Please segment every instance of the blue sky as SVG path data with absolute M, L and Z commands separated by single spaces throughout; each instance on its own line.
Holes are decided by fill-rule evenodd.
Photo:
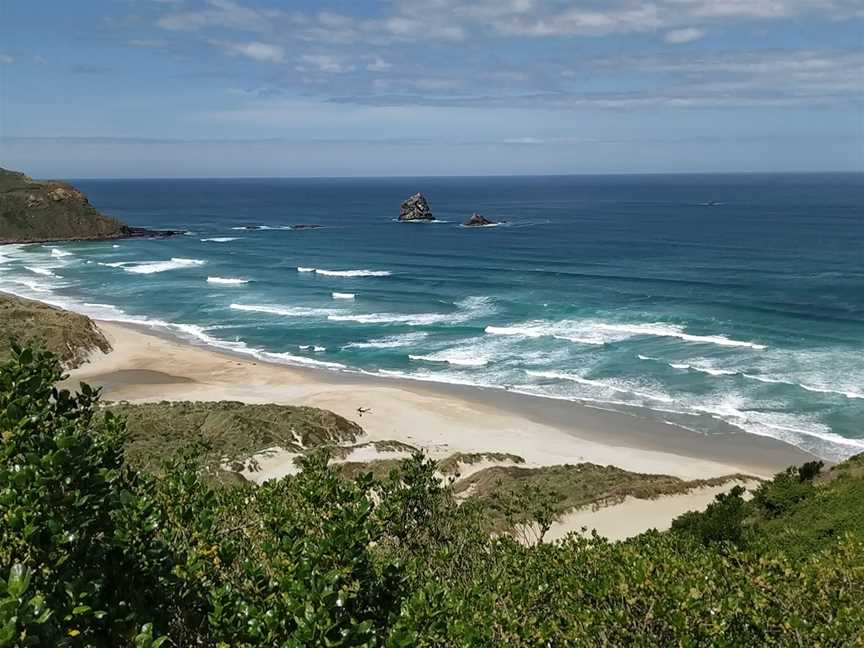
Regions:
M 272 0 L 0 0 L 0 164 L 46 177 L 297 176 L 864 170 L 864 0 L 587 0 L 341 0 L 276 2 Z

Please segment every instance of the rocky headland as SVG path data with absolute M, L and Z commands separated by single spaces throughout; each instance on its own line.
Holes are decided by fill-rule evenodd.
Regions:
M 0 168 L 0 243 L 28 243 L 69 240 L 106 240 L 139 237 L 161 237 L 177 235 L 183 232 L 168 230 L 152 230 L 127 225 L 118 219 L 104 215 L 91 205 L 88 199 L 79 189 L 65 182 L 33 180 L 23 173 Z

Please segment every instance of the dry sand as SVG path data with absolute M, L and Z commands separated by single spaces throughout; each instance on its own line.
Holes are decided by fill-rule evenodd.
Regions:
M 367 433 L 363 441 L 398 440 L 420 448 L 433 457 L 442 458 L 456 452 L 507 452 L 523 457 L 528 467 L 585 462 L 616 466 L 629 471 L 669 474 L 685 479 L 709 478 L 738 472 L 767 477 L 785 466 L 809 460 L 811 456 L 783 443 L 738 432 L 710 437 L 652 420 L 590 408 L 574 403 L 512 394 L 500 391 L 448 386 L 276 365 L 179 341 L 128 325 L 98 322 L 114 349 L 110 354 L 95 353 L 88 363 L 71 373 L 69 383 L 76 387 L 79 380 L 102 386 L 105 399 L 136 402 L 167 400 L 235 400 L 244 402 L 307 405 L 328 409 L 360 424 Z M 574 513 L 561 522 L 560 529 L 578 529 L 585 521 L 615 538 L 654 526 L 660 528 L 689 507 L 704 507 L 713 497 L 713 491 L 708 490 L 654 500 L 635 500 L 594 513 Z M 264 460 L 256 481 L 289 473 L 291 457 L 276 450 Z
M 610 540 L 620 540 L 640 534 L 649 529 L 666 530 L 670 528 L 673 520 L 685 512 L 703 510 L 718 494 L 730 491 L 736 484 L 752 490 L 758 485 L 758 481 L 734 481 L 722 485 L 701 487 L 686 493 L 665 496 L 654 499 L 640 499 L 628 496 L 621 503 L 596 509 L 586 508 L 566 514 L 553 524 L 543 539 L 550 542 L 563 538 L 572 531 L 588 534 L 594 529 L 600 535 Z

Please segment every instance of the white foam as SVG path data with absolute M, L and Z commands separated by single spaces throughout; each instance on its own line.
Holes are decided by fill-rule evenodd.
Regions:
M 288 353 L 260 352 L 261 359 L 289 364 L 293 364 L 332 369 L 342 369 L 347 368 L 343 364 L 332 362 L 317 360 L 302 356 L 298 356 Z
M 315 345 L 313 348 L 313 351 L 316 352 L 322 352 L 326 351 L 326 347 L 322 346 Z
M 407 314 L 385 313 L 353 314 L 334 314 L 327 316 L 330 321 L 349 321 L 364 324 L 403 324 L 411 326 L 419 326 L 443 323 L 462 323 L 491 313 L 494 309 L 492 301 L 486 297 L 469 297 L 456 303 L 457 311 L 449 313 L 427 313 Z
M 864 439 L 854 439 L 840 436 L 832 432 L 829 427 L 817 421 L 810 420 L 804 416 L 784 412 L 751 410 L 739 395 L 728 394 L 712 402 L 691 404 L 690 408 L 710 415 L 718 419 L 726 421 L 754 434 L 776 438 L 812 451 L 825 450 L 824 446 L 814 446 L 811 440 L 816 439 L 847 448 L 853 448 L 857 451 L 864 449 Z M 840 452 L 836 457 L 847 456 L 849 452 Z
M 52 256 L 61 258 L 64 257 L 72 256 L 72 252 L 65 251 L 58 248 L 52 248 L 50 252 Z
M 298 266 L 296 271 L 303 273 L 308 273 L 315 272 L 315 268 Z
M 326 270 L 315 268 L 314 272 L 325 276 L 342 277 L 350 278 L 359 277 L 383 277 L 392 275 L 389 271 L 381 271 L 364 269 L 354 270 Z
M 239 285 L 248 283 L 250 281 L 248 279 L 236 278 L 214 277 L 208 277 L 207 280 L 208 283 L 216 284 L 233 285 Z
M 113 248 L 115 249 L 120 248 L 120 245 L 116 244 L 113 244 L 112 247 Z
M 355 299 L 355 293 L 346 293 L 334 292 L 331 294 L 333 299 L 340 299 L 351 300 Z
M 492 335 L 515 336 L 533 338 L 550 337 L 581 344 L 601 345 L 613 340 L 608 336 L 604 336 L 589 332 L 580 335 L 575 332 L 563 322 L 555 324 L 540 322 L 534 322 L 521 325 L 509 326 L 485 326 L 485 332 Z
M 639 336 L 674 337 L 688 342 L 710 344 L 732 347 L 745 347 L 760 350 L 767 347 L 753 342 L 734 340 L 722 335 L 697 335 L 686 333 L 683 326 L 664 323 L 627 324 L 592 320 L 565 320 L 554 322 L 536 320 L 522 324 L 506 326 L 486 326 L 486 332 L 495 335 L 513 335 L 533 338 L 544 337 L 551 337 L 583 344 L 605 344 Z
M 247 230 L 251 231 L 260 230 L 289 230 L 293 228 L 288 225 L 278 226 L 256 225 L 251 226 L 238 226 L 230 228 L 233 230 Z
M 212 238 L 202 238 L 200 242 L 212 242 L 223 243 L 238 240 L 238 237 L 214 237 Z
M 819 393 L 830 393 L 839 394 L 851 399 L 864 399 L 864 393 L 852 391 L 841 390 L 815 386 L 802 383 L 797 384 L 803 389 L 807 391 Z
M 396 348 L 415 345 L 427 337 L 428 337 L 428 332 L 417 332 L 391 336 L 370 340 L 366 342 L 354 342 L 346 344 L 341 348 L 346 349 L 356 348 L 357 349 L 379 349 Z
M 614 381 L 589 379 L 579 375 L 566 372 L 544 371 L 526 370 L 525 373 L 530 376 L 548 379 L 569 381 L 584 385 L 620 393 L 632 394 L 642 398 L 667 403 L 676 402 L 673 398 L 665 394 L 660 394 L 642 391 L 633 388 L 628 385 L 623 385 Z
M 123 310 L 115 306 L 110 304 L 96 303 L 89 303 L 85 302 L 82 306 L 89 308 L 102 309 L 106 309 L 111 311 L 115 313 L 123 314 L 125 312 Z
M 675 363 L 671 362 L 667 363 L 671 368 L 682 370 L 690 370 L 714 376 L 729 376 L 736 375 L 740 372 L 736 370 L 722 369 L 714 368 L 709 366 L 683 363 Z
M 44 276 L 48 276 L 56 278 L 62 278 L 61 276 L 56 274 L 49 269 L 44 267 L 29 266 L 25 266 L 26 269 L 36 274 Z
M 166 261 L 132 262 L 122 262 L 100 263 L 100 265 L 111 267 L 120 267 L 126 272 L 138 274 L 150 274 L 159 273 L 172 270 L 200 266 L 206 264 L 205 260 L 180 258 L 172 258 Z
M 231 303 L 230 308 L 234 310 L 250 312 L 255 312 L 282 316 L 291 317 L 317 317 L 328 316 L 336 312 L 332 309 L 302 307 L 280 306 L 249 304 L 243 304 Z
M 422 355 L 409 355 L 409 359 L 417 361 L 422 361 L 436 363 L 442 363 L 460 366 L 473 367 L 481 367 L 488 364 L 490 358 L 481 352 L 477 352 L 472 348 L 459 348 L 455 349 L 448 349 L 430 354 Z

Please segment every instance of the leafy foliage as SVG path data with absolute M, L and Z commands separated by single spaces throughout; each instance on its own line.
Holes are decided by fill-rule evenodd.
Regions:
M 196 446 L 178 452 L 154 475 L 139 472 L 124 463 L 125 428 L 122 418 L 96 408 L 99 393 L 85 386 L 75 396 L 54 387 L 61 374 L 52 355 L 17 348 L 0 378 L 0 646 L 355 646 L 380 647 L 559 646 L 844 646 L 864 642 L 864 521 L 859 520 L 863 500 L 849 499 L 861 476 L 849 473 L 824 481 L 791 473 L 748 504 L 735 491 L 703 514 L 688 517 L 671 533 L 649 533 L 622 544 L 574 535 L 558 544 L 521 544 L 509 535 L 489 536 L 482 505 L 469 499 L 460 506 L 450 483 L 441 483 L 435 464 L 417 453 L 380 480 L 366 474 L 347 480 L 328 464 L 326 451 L 303 458 L 301 473 L 257 487 L 223 488 L 216 485 Z M 804 556 L 790 557 L 764 540 L 782 520 L 799 515 L 816 500 L 829 507 L 835 494 L 858 511 Z M 747 544 L 725 534 L 726 527 L 739 522 L 747 512 Z M 794 494 L 794 481 L 815 491 L 803 499 Z M 529 515 L 542 526 L 542 507 Z

